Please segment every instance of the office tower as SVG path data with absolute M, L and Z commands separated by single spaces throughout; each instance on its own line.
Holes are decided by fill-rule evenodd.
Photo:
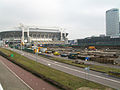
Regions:
M 119 9 L 113 8 L 114 9 L 107 10 L 106 13 L 106 35 L 109 36 L 114 37 L 118 37 L 120 32 L 119 27 Z

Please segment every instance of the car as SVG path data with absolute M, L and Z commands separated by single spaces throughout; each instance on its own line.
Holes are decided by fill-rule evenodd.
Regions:
M 69 55 L 67 54 L 61 54 L 61 57 L 67 57 Z
M 61 54 L 57 52 L 52 53 L 57 56 L 59 56 Z
M 50 54 L 53 52 L 51 51 L 46 50 L 45 53 Z
M 70 53 L 68 56 L 69 59 L 77 59 L 78 55 L 77 53 Z
M 74 61 L 71 62 L 73 63 L 80 64 L 84 64 L 86 63 L 76 60 Z

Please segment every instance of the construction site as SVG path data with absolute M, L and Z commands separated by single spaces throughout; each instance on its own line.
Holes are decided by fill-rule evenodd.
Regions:
M 104 70 L 105 67 L 111 68 L 115 68 L 119 69 L 120 67 L 120 46 L 116 44 L 117 45 L 102 45 L 90 45 L 86 44 L 80 45 L 78 42 L 78 45 L 69 45 L 67 37 L 68 33 L 67 33 L 59 28 L 45 28 L 29 26 L 19 25 L 21 26 L 17 29 L 12 31 L 6 31 L 0 32 L 1 39 L 0 46 L 7 48 L 12 47 L 10 48 L 21 50 L 19 51 L 23 51 L 37 55 L 36 56 L 36 58 L 39 54 L 41 56 L 49 59 L 52 60 L 73 65 L 84 68 L 85 67 L 93 67 L 92 71 L 93 70 L 101 72 L 110 73 L 111 75 L 111 70 L 110 69 L 106 70 L 106 72 Z M 112 74 L 116 76 L 120 76 L 120 73 L 115 71 L 116 72 L 112 72 Z M 85 43 L 87 43 L 86 40 Z M 95 42 L 96 44 L 96 41 Z
M 119 49 L 107 48 L 100 48 L 99 46 L 98 50 L 95 46 L 83 47 L 62 46 L 41 46 L 38 44 L 34 46 L 34 44 L 29 45 L 27 46 L 28 45 L 23 46 L 19 45 L 14 45 L 10 47 L 15 48 L 22 50 L 26 50 L 33 53 L 41 53 L 45 54 L 50 55 L 61 58 L 70 59 L 74 61 L 74 60 L 77 61 L 87 61 L 85 60 L 90 61 L 92 61 L 105 64 L 109 64 L 120 65 L 120 51 Z

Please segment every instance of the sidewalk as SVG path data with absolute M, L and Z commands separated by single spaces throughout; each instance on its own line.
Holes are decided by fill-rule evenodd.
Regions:
M 7 68 L 1 60 L 2 60 L 1 55 L 0 57 L 0 80 L 1 86 L 3 89 L 4 90 L 30 90 L 27 86 L 20 81 L 21 80 L 17 78 L 12 72 L 7 69 Z

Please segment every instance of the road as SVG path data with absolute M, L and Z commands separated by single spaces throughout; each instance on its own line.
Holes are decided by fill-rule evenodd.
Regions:
M 1 82 L 0 86 L 0 90 L 4 89 L 5 90 L 32 90 L 22 82 L 21 81 L 21 80 L 16 77 L 13 73 L 10 73 L 12 72 L 8 70 L 8 69 L 2 61 L 3 60 L 0 55 L 0 84 Z
M 88 61 L 86 62 L 85 60 L 77 59 L 75 59 L 81 62 L 85 62 L 83 63 L 88 64 L 96 65 L 103 66 L 107 67 L 120 69 L 120 66 L 109 64 L 100 63 L 93 61 Z M 68 60 L 74 60 L 72 59 L 68 59 L 68 57 L 54 56 L 56 55 L 51 54 L 47 54 L 43 53 L 46 55 L 51 55 L 49 56 L 60 58 Z
M 36 61 L 40 63 L 56 69 L 62 71 L 66 73 L 71 74 L 78 77 L 82 78 L 98 83 L 111 87 L 116 89 L 120 89 L 120 79 L 119 79 L 112 77 L 109 76 L 103 73 L 101 73 L 89 70 L 89 72 L 86 72 L 84 69 L 77 67 L 62 63 L 54 61 L 38 56 L 37 56 L 34 54 L 29 53 L 21 51 L 15 49 L 11 49 L 18 53 L 23 55 L 24 56 L 28 58 Z
M 11 62 L 1 56 L 0 57 L 0 82 L 4 88 L 4 90 L 59 90 L 58 88 L 50 84 L 39 78 L 27 71 L 23 69 Z

